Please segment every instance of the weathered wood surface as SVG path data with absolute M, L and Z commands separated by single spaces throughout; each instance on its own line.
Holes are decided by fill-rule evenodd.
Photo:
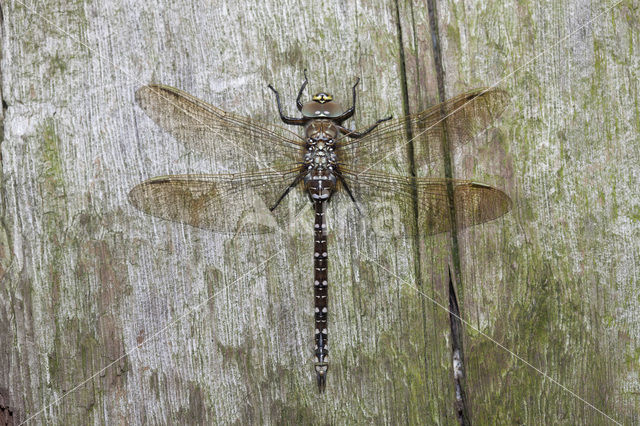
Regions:
M 176 86 L 227 110 L 276 122 L 276 110 L 267 82 L 281 89 L 290 112 L 304 67 L 309 69 L 311 91 L 326 89 L 345 100 L 356 75 L 363 77 L 354 127 L 363 126 L 388 113 L 415 112 L 437 101 L 426 6 L 420 2 L 320 2 L 266 1 L 259 4 L 236 2 L 30 2 L 2 1 L 2 96 L 3 100 L 0 343 L 0 401 L 10 406 L 16 418 L 38 424 L 357 423 L 455 424 L 447 315 L 433 300 L 447 307 L 446 265 L 450 260 L 447 235 L 422 240 L 421 259 L 423 282 L 415 283 L 412 241 L 376 241 L 347 219 L 336 224 L 330 240 L 330 345 L 332 358 L 327 393 L 319 397 L 313 382 L 311 244 L 307 228 L 284 235 L 234 239 L 144 216 L 127 203 L 127 190 L 147 177 L 170 173 L 213 172 L 220 169 L 165 135 L 134 103 L 134 90 L 152 81 Z M 618 422 L 640 423 L 639 200 L 639 2 L 603 2 L 567 1 L 445 2 L 437 4 L 448 95 L 496 83 L 511 93 L 514 102 L 501 122 L 455 158 L 455 174 L 504 188 L 514 198 L 514 210 L 502 220 L 460 233 L 462 275 L 458 283 L 464 318 L 476 329 L 466 328 L 467 381 L 472 417 L 477 424 L 607 424 L 607 418 L 485 337 L 491 337 Z M 402 78 L 407 82 L 409 105 L 402 107 Z

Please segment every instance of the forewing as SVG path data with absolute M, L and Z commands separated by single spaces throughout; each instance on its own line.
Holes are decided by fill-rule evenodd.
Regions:
M 351 139 L 346 134 L 337 142 L 340 162 L 347 167 L 363 170 L 388 170 L 392 167 L 403 173 L 409 173 L 408 151 L 409 133 L 413 141 L 416 165 L 419 168 L 442 157 L 441 141 L 446 126 L 449 144 L 452 150 L 470 142 L 480 132 L 485 129 L 502 114 L 509 101 L 507 93 L 501 89 L 491 88 L 482 88 L 459 95 L 443 103 L 434 106 L 422 112 L 382 123 L 374 131 L 359 139 Z
M 182 223 L 224 234 L 260 234 L 278 231 L 287 226 L 304 206 L 304 199 L 297 194 L 289 194 L 273 212 L 269 210 L 295 178 L 297 171 L 286 173 L 267 171 L 226 175 L 177 175 L 156 177 L 148 180 L 134 187 L 129 194 L 130 203 L 143 212 L 160 218 Z
M 162 85 L 149 85 L 140 88 L 136 93 L 136 100 L 143 110 L 162 128 L 168 132 L 189 149 L 205 153 L 221 164 L 235 164 L 239 159 L 250 166 L 266 166 L 278 169 L 286 164 L 300 160 L 300 151 L 304 146 L 303 140 L 296 134 L 282 127 L 264 123 L 224 111 L 176 88 Z
M 511 207 L 511 200 L 504 192 L 490 186 L 466 180 L 435 178 L 414 178 L 371 172 L 354 173 L 346 171 L 342 175 L 344 181 L 351 191 L 359 206 L 361 220 L 366 222 L 369 230 L 379 236 L 394 236 L 405 235 L 409 236 L 417 234 L 430 235 L 450 231 L 452 227 L 449 210 L 450 204 L 446 186 L 451 183 L 454 193 L 457 227 L 461 229 L 493 220 L 507 213 Z M 418 208 L 418 217 L 414 216 L 414 208 Z M 340 189 L 346 192 L 344 185 Z M 343 201 L 348 198 L 343 196 Z

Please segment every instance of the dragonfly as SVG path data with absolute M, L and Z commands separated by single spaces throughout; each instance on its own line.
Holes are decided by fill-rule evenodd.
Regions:
M 289 117 L 283 110 L 279 92 L 271 85 L 267 85 L 274 95 L 280 120 L 287 125 L 303 127 L 302 135 L 284 127 L 224 111 L 181 90 L 164 85 L 148 85 L 136 90 L 136 101 L 152 120 L 190 150 L 205 153 L 220 165 L 240 164 L 246 168 L 244 172 L 221 174 L 191 174 L 154 177 L 135 186 L 129 193 L 129 201 L 136 208 L 149 215 L 225 234 L 242 235 L 275 232 L 290 224 L 301 203 L 313 206 L 313 269 L 315 344 L 313 355 L 317 386 L 321 394 L 325 390 L 329 363 L 328 328 L 328 248 L 327 205 L 339 203 L 351 205 L 356 217 L 377 220 L 376 207 L 383 203 L 405 211 L 413 209 L 415 216 L 403 214 L 397 215 L 405 222 L 399 227 L 384 227 L 386 231 L 404 236 L 437 234 L 494 220 L 510 210 L 512 201 L 504 192 L 491 186 L 467 180 L 415 177 L 409 172 L 402 174 L 384 172 L 392 166 L 403 170 L 418 169 L 442 158 L 441 139 L 446 137 L 452 150 L 468 143 L 500 115 L 508 103 L 507 92 L 494 88 L 469 91 L 419 113 L 399 118 L 384 117 L 358 132 L 349 129 L 343 124 L 355 114 L 358 78 L 352 88 L 352 106 L 344 109 L 328 92 L 317 92 L 308 103 L 301 100 L 308 82 L 306 73 L 295 102 L 301 117 Z M 411 142 L 416 148 L 414 158 L 408 158 L 407 147 Z M 303 196 L 293 197 L 291 191 L 298 191 Z M 455 215 L 451 214 L 450 205 L 453 200 Z

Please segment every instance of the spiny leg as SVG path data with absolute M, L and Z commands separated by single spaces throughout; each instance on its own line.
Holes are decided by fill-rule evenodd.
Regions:
M 294 125 L 304 125 L 307 120 L 303 118 L 295 118 L 286 116 L 283 112 L 282 108 L 279 94 L 277 90 L 270 84 L 267 87 L 273 91 L 276 97 L 277 105 L 279 114 L 282 121 L 287 124 Z
M 300 100 L 302 96 L 304 90 L 308 83 L 308 77 L 307 79 L 306 69 L 303 70 L 305 79 L 299 91 L 298 95 L 296 99 L 296 104 L 299 111 L 302 111 L 303 105 L 303 104 Z
M 356 99 L 357 91 L 356 93 L 356 88 L 359 83 L 360 79 L 358 76 L 355 83 L 352 88 L 353 100 L 352 106 L 348 109 L 344 111 L 341 115 L 335 118 L 336 121 L 340 123 L 346 120 L 352 116 L 355 112 Z
M 355 139 L 360 138 L 366 135 L 375 129 L 382 122 L 390 120 L 393 117 L 391 116 L 377 120 L 372 126 L 366 130 L 362 132 L 352 132 L 340 125 L 338 125 L 341 132 L 347 136 Z M 358 85 L 360 80 L 358 77 L 355 83 L 352 88 L 353 98 L 353 103 L 351 107 L 338 117 L 334 118 L 336 122 L 340 123 L 349 118 L 355 113 L 356 98 L 357 96 L 356 88 Z
M 347 184 L 345 179 L 344 178 L 341 173 L 336 170 L 334 172 L 338 179 L 342 184 L 343 185 L 345 190 L 350 198 L 354 203 L 358 212 L 358 213 L 362 214 L 362 212 L 357 202 L 354 197 L 352 192 L 350 188 Z
M 288 186 L 278 199 L 273 206 L 268 209 L 272 212 L 280 203 L 284 198 L 304 177 L 304 176 L 309 172 L 305 169 L 297 175 L 293 182 Z
M 373 131 L 377 126 L 383 122 L 390 120 L 393 116 L 389 116 L 384 118 L 377 120 L 373 125 L 363 132 L 359 132 L 351 131 L 347 129 L 342 126 L 338 126 L 339 130 L 346 136 L 350 138 L 357 139 L 363 137 Z

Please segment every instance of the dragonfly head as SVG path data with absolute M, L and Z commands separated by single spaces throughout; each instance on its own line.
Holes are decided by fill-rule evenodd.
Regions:
M 310 118 L 329 118 L 341 116 L 343 109 L 341 105 L 333 101 L 333 96 L 325 92 L 320 92 L 312 96 L 312 101 L 308 102 L 303 105 L 302 112 L 303 116 Z

